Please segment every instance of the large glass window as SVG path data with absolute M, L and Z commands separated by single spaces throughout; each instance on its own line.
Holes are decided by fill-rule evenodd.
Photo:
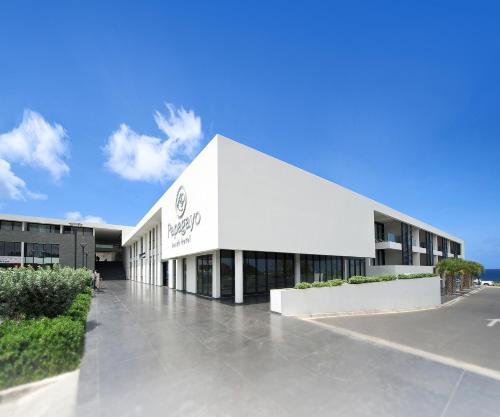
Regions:
M 59 245 L 57 244 L 25 243 L 25 247 L 24 260 L 25 264 L 36 266 L 50 265 L 59 264 Z
M 9 257 L 21 256 L 21 243 L 19 242 L 2 242 L 4 241 L 0 242 L 0 256 L 11 256 Z
M 1 220 L 0 223 L 0 230 L 5 231 L 21 231 L 22 229 L 22 224 L 21 222 L 9 221 Z
M 28 223 L 27 226 L 27 230 L 31 232 L 40 233 L 59 233 L 60 231 L 60 226 L 58 225 L 46 224 L 32 223 Z
M 346 257 L 348 270 L 347 269 L 348 275 L 347 273 L 348 277 L 349 278 L 353 276 L 364 276 L 366 275 L 365 266 L 365 259 L 363 258 L 347 258 Z
M 197 256 L 197 294 L 208 296 L 212 297 L 212 255 L 206 255 L 202 256 Z
M 301 281 L 304 282 L 325 281 L 338 278 L 343 279 L 343 262 L 342 257 L 318 255 L 306 255 L 301 255 Z
M 221 291 L 221 297 L 229 297 L 234 296 L 234 251 L 230 250 L 220 250 L 220 269 Z
M 246 251 L 244 253 L 244 295 L 267 294 L 271 289 L 278 288 L 293 287 L 294 283 L 294 255 L 285 253 L 274 253 Z

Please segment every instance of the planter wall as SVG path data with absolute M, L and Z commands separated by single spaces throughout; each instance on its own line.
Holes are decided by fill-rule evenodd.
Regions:
M 440 287 L 440 278 L 435 276 L 430 278 L 407 279 L 384 282 L 357 284 L 345 284 L 341 286 L 304 289 L 285 289 L 271 290 L 270 307 L 271 311 L 285 315 L 310 315 L 344 313 L 393 311 L 424 308 L 434 307 L 441 304 Z

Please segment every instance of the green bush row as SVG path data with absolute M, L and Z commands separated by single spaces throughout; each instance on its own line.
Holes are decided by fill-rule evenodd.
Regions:
M 333 280 L 323 281 L 308 283 L 310 282 L 301 282 L 295 285 L 295 288 L 298 289 L 314 288 L 321 287 L 332 287 L 341 285 L 345 283 L 345 281 L 341 279 L 335 279 Z
M 42 268 L 23 267 L 19 268 L 0 269 L 0 317 L 6 319 L 15 319 L 45 317 L 52 318 L 64 313 L 69 307 L 77 295 L 83 291 L 90 283 L 92 276 L 92 271 L 85 269 L 74 269 L 66 267 Z
M 436 274 L 422 273 L 417 274 L 411 274 L 389 275 L 367 276 L 354 276 L 346 281 L 339 279 L 332 280 L 323 282 L 315 282 L 311 283 L 307 282 L 301 282 L 296 284 L 294 288 L 299 289 L 304 289 L 318 287 L 328 287 L 341 285 L 347 282 L 350 284 L 358 284 L 389 281 L 400 279 L 414 279 L 419 278 L 432 277 Z
M 436 276 L 436 274 L 430 273 L 419 273 L 415 274 L 402 274 L 398 275 L 398 279 L 414 279 L 421 278 L 432 277 Z
M 359 284 L 368 283 L 379 282 L 396 280 L 398 277 L 395 275 L 380 275 L 376 276 L 354 276 L 348 279 L 349 284 Z
M 43 318 L 23 320 L 8 320 L 0 324 L 0 390 L 16 385 L 38 380 L 76 369 L 79 364 L 83 351 L 86 320 L 91 300 L 90 290 L 86 290 L 77 296 L 64 315 L 54 318 Z

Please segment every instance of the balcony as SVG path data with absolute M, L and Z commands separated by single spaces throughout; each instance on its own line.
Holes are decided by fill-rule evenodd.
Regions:
M 425 242 L 419 242 L 418 240 L 414 239 L 413 238 L 412 245 L 412 252 L 417 253 L 427 253 L 427 249 L 425 246 Z
M 381 235 L 379 234 L 376 238 L 375 249 L 389 249 L 402 250 L 401 237 L 396 235 L 393 233 L 388 233 Z

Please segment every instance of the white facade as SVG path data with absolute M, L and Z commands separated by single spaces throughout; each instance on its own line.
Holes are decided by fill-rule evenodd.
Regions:
M 301 279 L 300 254 L 334 257 L 342 257 L 343 269 L 348 269 L 350 258 L 364 259 L 363 272 L 370 273 L 375 258 L 383 252 L 385 266 L 399 265 L 412 266 L 411 270 L 427 272 L 430 266 L 424 266 L 424 262 L 433 264 L 444 255 L 438 251 L 440 243 L 447 246 L 447 256 L 464 256 L 464 242 L 458 238 L 345 188 L 217 134 L 136 226 L 123 234 L 127 278 L 161 286 L 164 275 L 168 275 L 170 287 L 195 293 L 200 293 L 197 283 L 198 269 L 207 269 L 197 257 L 203 255 L 211 255 L 211 296 L 217 298 L 221 295 L 220 264 L 221 249 L 234 251 L 233 296 L 236 302 L 242 302 L 244 289 L 247 284 L 243 267 L 246 251 L 292 254 L 295 266 L 285 271 L 295 283 Z M 376 242 L 375 221 L 384 225 L 383 237 Z M 402 240 L 402 224 L 407 224 L 412 233 Z M 283 261 L 281 257 L 270 257 L 267 266 Z M 459 253 L 450 254 L 450 242 L 459 246 Z M 423 241 L 426 233 L 432 241 L 433 247 Z M 265 280 L 280 279 L 274 275 Z M 431 260 L 426 256 L 432 248 Z M 407 259 L 403 260 L 402 252 L 407 253 Z

